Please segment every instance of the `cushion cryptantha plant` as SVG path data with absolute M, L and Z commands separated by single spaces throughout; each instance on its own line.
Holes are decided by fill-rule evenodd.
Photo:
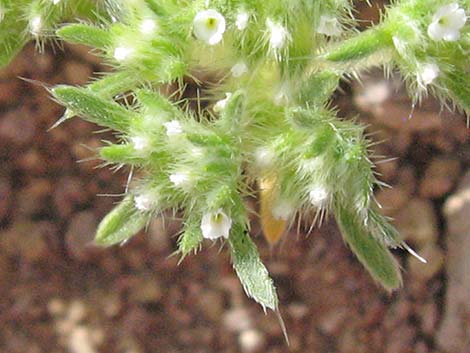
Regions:
M 262 1 L 240 0 L 104 0 L 100 1 L 44 0 L 0 0 L 0 64 L 5 65 L 26 41 L 33 38 L 40 44 L 49 37 L 90 46 L 113 70 L 83 87 L 60 85 L 49 90 L 55 100 L 67 108 L 59 123 L 76 116 L 117 132 L 117 142 L 104 145 L 98 155 L 106 164 L 130 167 L 136 175 L 122 201 L 103 220 L 97 229 L 96 244 L 113 245 L 125 242 L 165 210 L 179 211 L 183 218 L 183 227 L 178 243 L 181 257 L 196 252 L 204 240 L 225 242 L 230 249 L 234 268 L 247 294 L 267 309 L 277 310 L 278 300 L 274 285 L 250 236 L 249 216 L 254 211 L 247 208 L 245 200 L 259 190 L 260 201 L 259 218 L 268 242 L 275 244 L 293 221 L 302 215 L 311 222 L 320 221 L 328 214 L 334 215 L 346 242 L 375 280 L 391 291 L 402 284 L 399 267 L 389 248 L 404 247 L 415 255 L 381 213 L 372 193 L 379 185 L 368 151 L 371 143 L 364 134 L 364 128 L 355 122 L 338 118 L 330 99 L 341 79 L 354 77 L 363 69 L 378 66 L 401 72 L 415 103 L 429 93 L 467 113 L 470 109 L 469 63 L 466 56 L 470 49 L 470 33 L 466 23 L 470 0 L 395 0 L 384 12 L 380 23 L 362 32 L 356 30 L 351 1 L 343 0 L 268 0 Z M 183 95 L 187 78 L 199 83 L 198 96 L 193 98 Z M 195 98 L 199 109 L 190 109 Z

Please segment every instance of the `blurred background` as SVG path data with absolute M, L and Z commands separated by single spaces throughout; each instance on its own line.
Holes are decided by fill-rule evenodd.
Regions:
M 75 118 L 50 131 L 50 127 L 64 110 L 49 99 L 45 88 L 17 78 L 21 77 L 52 84 L 85 84 L 90 76 L 108 69 L 84 47 L 64 45 L 63 50 L 49 47 L 40 55 L 30 43 L 7 69 L 0 70 L 0 353 L 146 353 L 279 352 L 347 353 L 470 353 L 470 134 L 465 116 L 450 112 L 430 98 L 413 110 L 398 78 L 385 80 L 381 71 L 366 73 L 361 82 L 344 83 L 334 100 L 344 118 L 358 117 L 379 144 L 374 147 L 374 154 L 397 158 L 379 164 L 377 170 L 392 189 L 377 190 L 376 197 L 406 239 L 429 262 L 425 266 L 403 251 L 394 251 L 403 268 L 404 287 L 390 295 L 376 285 L 345 245 L 333 220 L 310 233 L 290 231 L 276 248 L 270 249 L 260 234 L 259 225 L 253 224 L 253 236 L 278 288 L 281 312 L 286 323 L 291 345 L 286 345 L 277 318 L 247 298 L 231 268 L 227 250 L 206 243 L 199 255 L 187 257 L 178 267 L 178 257 L 173 256 L 180 224 L 171 218 L 155 220 L 146 233 L 140 234 L 123 246 L 106 249 L 94 247 L 91 243 L 98 222 L 113 206 L 124 189 L 128 171 L 113 172 L 100 166 L 93 150 L 105 139 L 113 139 L 111 133 L 96 133 L 98 127 Z M 360 5 L 359 14 L 366 26 L 378 18 L 378 6 L 368 7 Z

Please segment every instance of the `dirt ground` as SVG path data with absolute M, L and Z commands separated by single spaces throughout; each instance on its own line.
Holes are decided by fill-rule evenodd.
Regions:
M 404 287 L 390 295 L 376 285 L 345 245 L 333 220 L 307 235 L 293 231 L 286 235 L 278 248 L 270 249 L 259 235 L 259 226 L 254 225 L 254 237 L 279 291 L 281 312 L 288 330 L 290 346 L 286 345 L 277 318 L 246 298 L 231 268 L 227 251 L 206 243 L 199 255 L 189 257 L 178 266 L 178 258 L 171 256 L 176 248 L 177 219 L 156 220 L 146 234 L 139 235 L 124 246 L 107 249 L 95 248 L 91 243 L 97 223 L 119 198 L 101 195 L 122 193 L 127 176 L 125 171 L 113 173 L 94 160 L 79 162 L 94 156 L 93 148 L 111 135 L 96 133 L 97 127 L 76 118 L 48 132 L 63 110 L 51 101 L 44 87 L 20 80 L 18 76 L 52 84 L 60 83 L 83 84 L 94 71 L 102 71 L 103 67 L 82 47 L 66 47 L 64 54 L 56 55 L 50 50 L 39 56 L 30 44 L 11 65 L 0 74 L 0 353 L 151 353 L 276 352 L 350 353 L 470 353 L 470 317 L 469 264 L 462 249 L 468 249 L 470 202 L 470 135 L 464 116 L 443 110 L 431 98 L 414 110 L 396 80 L 384 81 L 379 74 L 371 73 L 359 84 L 344 85 L 344 92 L 337 95 L 337 104 L 348 117 L 360 116 L 375 140 L 386 140 L 375 148 L 377 154 L 398 158 L 378 165 L 378 170 L 393 189 L 378 190 L 377 197 L 409 243 L 429 260 L 425 266 L 401 251 L 394 252 L 404 268 Z

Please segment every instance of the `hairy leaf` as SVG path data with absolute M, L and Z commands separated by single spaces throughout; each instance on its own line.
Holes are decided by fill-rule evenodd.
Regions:
M 275 287 L 272 280 L 269 276 L 268 272 L 261 260 L 255 245 L 247 233 L 240 227 L 235 227 L 232 231 L 229 240 L 231 251 L 233 266 L 240 280 L 247 295 L 264 307 L 276 311 L 278 306 L 278 299 Z
M 109 246 L 126 241 L 133 236 L 144 227 L 147 221 L 148 217 L 147 215 L 136 211 L 134 204 L 134 200 L 132 196 L 128 196 L 109 213 L 104 218 L 99 225 L 97 231 L 95 238 L 95 242 L 99 245 Z
M 384 286 L 388 290 L 399 288 L 402 282 L 398 264 L 386 247 L 380 240 L 374 238 L 372 234 L 365 228 L 359 219 L 355 216 L 353 212 L 340 205 L 336 205 L 335 211 L 335 215 L 345 240 L 349 245 L 360 261 L 370 273 L 374 279 Z

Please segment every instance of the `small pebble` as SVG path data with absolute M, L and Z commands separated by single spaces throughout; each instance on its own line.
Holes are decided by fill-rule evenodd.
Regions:
M 251 317 L 246 309 L 241 307 L 237 307 L 239 308 L 234 308 L 228 311 L 224 314 L 223 321 L 225 328 L 230 331 L 235 332 L 240 332 L 251 329 L 253 324 Z
M 411 255 L 407 258 L 408 262 L 408 267 L 411 278 L 420 281 L 424 282 L 429 280 L 438 274 L 441 270 L 444 264 L 445 257 L 443 252 L 437 245 L 433 244 L 428 244 L 423 247 L 417 249 L 419 255 L 426 259 L 428 263 L 423 263 Z
M 461 167 L 459 160 L 445 156 L 433 159 L 426 169 L 422 180 L 419 189 L 420 196 L 427 198 L 438 198 L 443 196 L 453 188 L 460 174 Z
M 239 338 L 239 342 L 242 352 L 247 353 L 255 353 L 263 351 L 265 347 L 266 343 L 266 339 L 260 331 L 253 329 L 248 329 L 250 330 L 245 330 L 240 333 Z
M 438 237 L 438 232 L 437 219 L 434 207 L 431 201 L 426 199 L 414 198 L 400 211 L 394 215 L 395 220 L 394 223 L 402 237 L 407 241 L 418 248 L 420 248 L 428 244 L 432 244 L 436 242 Z

